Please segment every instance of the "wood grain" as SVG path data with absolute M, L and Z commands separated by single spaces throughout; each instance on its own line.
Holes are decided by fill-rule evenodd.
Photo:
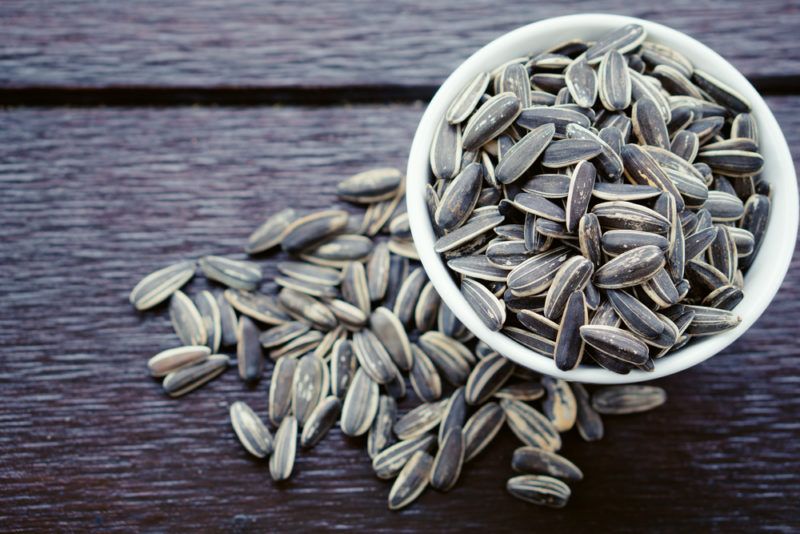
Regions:
M 0 4 L 0 18 L 4 23 L 0 38 L 0 86 L 212 86 L 264 86 L 437 85 L 470 54 L 494 38 L 525 23 L 565 14 L 603 12 L 637 16 L 672 26 L 708 44 L 750 77 L 800 75 L 800 57 L 795 36 L 800 20 L 800 4 L 795 0 L 729 0 L 626 3 L 620 0 L 579 0 L 568 2 L 515 0 L 501 4 L 490 0 L 374 2 L 366 0 L 316 0 L 304 2 L 272 2 L 192 0 L 181 2 L 99 2 L 92 0 L 6 0 Z
M 786 531 L 798 528 L 800 429 L 798 422 L 800 370 L 796 320 L 800 315 L 800 261 L 796 260 L 773 305 L 751 331 L 715 359 L 678 376 L 659 381 L 671 395 L 668 404 L 650 414 L 606 419 L 607 439 L 591 445 L 569 433 L 563 451 L 586 472 L 567 510 L 540 509 L 512 499 L 503 490 L 515 441 L 506 429 L 498 443 L 468 466 L 458 487 L 447 495 L 429 491 L 409 510 L 390 514 L 384 505 L 389 486 L 372 475 L 362 440 L 347 439 L 336 429 L 314 450 L 300 455 L 295 476 L 283 485 L 272 484 L 265 464 L 249 458 L 236 441 L 227 421 L 227 404 L 241 398 L 265 414 L 268 380 L 249 391 L 232 371 L 180 401 L 168 399 L 145 371 L 147 357 L 176 343 L 163 308 L 138 315 L 127 302 L 128 291 L 143 274 L 174 260 L 211 253 L 238 254 L 250 230 L 269 214 L 286 205 L 307 209 L 339 204 L 332 193 L 337 179 L 376 165 L 403 165 L 421 107 L 365 106 L 354 108 L 320 108 L 12 110 L 0 114 L 0 429 L 0 523 L 5 531 L 174 531 L 196 526 L 208 531 L 303 531 L 314 529 L 462 531 L 468 529 L 554 531 L 733 531 L 771 528 Z M 800 97 L 769 99 L 796 154 L 800 146 Z M 264 261 L 268 275 L 275 272 L 273 257 Z M 190 292 L 206 287 L 204 280 L 195 280 Z

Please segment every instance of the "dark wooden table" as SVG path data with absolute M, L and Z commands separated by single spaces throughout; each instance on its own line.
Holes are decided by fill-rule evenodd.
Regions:
M 567 13 L 588 11 L 626 13 L 665 23 L 707 42 L 737 65 L 765 94 L 796 156 L 800 155 L 800 4 L 796 1 L 725 1 L 630 4 L 618 1 L 510 2 L 502 6 L 488 0 L 382 3 L 355 1 L 262 2 L 194 0 L 179 3 L 5 0 L 0 11 L 0 157 L 0 531 L 167 531 L 197 529 L 216 531 L 303 531 L 313 529 L 461 531 L 465 529 L 555 531 L 790 531 L 800 528 L 800 347 L 800 265 L 796 259 L 777 298 L 759 322 L 734 345 L 704 365 L 659 382 L 670 394 L 668 405 L 645 415 L 607 419 L 607 439 L 592 445 L 568 434 L 563 450 L 586 472 L 566 510 L 541 509 L 512 499 L 503 490 L 515 441 L 506 430 L 496 445 L 468 466 L 458 487 L 447 495 L 429 491 L 414 506 L 397 514 L 386 511 L 388 485 L 373 476 L 362 440 L 347 439 L 336 429 L 317 449 L 299 456 L 296 474 L 288 483 L 273 485 L 264 464 L 247 457 L 229 428 L 227 405 L 240 398 L 265 411 L 267 379 L 248 391 L 231 372 L 181 401 L 169 400 L 144 370 L 147 357 L 176 343 L 163 309 L 139 315 L 127 303 L 127 293 L 140 276 L 173 260 L 211 253 L 238 254 L 252 227 L 284 205 L 307 208 L 339 204 L 333 192 L 337 179 L 376 165 L 403 165 L 425 99 L 458 63 L 486 41 L 525 22 Z

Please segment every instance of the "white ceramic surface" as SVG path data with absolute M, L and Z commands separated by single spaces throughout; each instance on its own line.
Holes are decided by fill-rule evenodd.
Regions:
M 775 295 L 788 269 L 796 240 L 798 221 L 798 197 L 794 165 L 785 139 L 773 115 L 762 98 L 742 74 L 715 52 L 691 37 L 662 25 L 635 18 L 603 14 L 582 14 L 548 19 L 522 27 L 504 35 L 477 51 L 454 71 L 439 89 L 422 117 L 412 144 L 407 171 L 407 206 L 413 238 L 424 268 L 444 302 L 471 331 L 495 350 L 519 364 L 548 375 L 576 381 L 603 384 L 629 383 L 659 378 L 687 369 L 715 355 L 743 334 L 765 310 Z M 569 38 L 596 39 L 610 30 L 629 23 L 638 23 L 646 28 L 649 40 L 667 45 L 684 54 L 696 65 L 733 87 L 749 100 L 759 128 L 761 150 L 765 160 L 763 175 L 773 187 L 771 219 L 758 256 L 745 278 L 745 297 L 735 310 L 743 319 L 738 327 L 722 334 L 697 339 L 684 348 L 656 361 L 655 372 L 634 371 L 624 376 L 597 367 L 584 365 L 567 373 L 558 369 L 551 358 L 534 352 L 502 334 L 488 329 L 464 299 L 433 247 L 435 238 L 424 202 L 424 189 L 429 180 L 429 149 L 435 127 L 444 115 L 449 104 L 463 87 L 482 71 L 490 71 L 508 60 L 542 51 Z

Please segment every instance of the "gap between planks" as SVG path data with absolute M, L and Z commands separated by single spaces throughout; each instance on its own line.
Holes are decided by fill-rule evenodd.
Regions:
M 292 105 L 297 106 L 330 106 L 346 104 L 378 104 L 427 102 L 432 98 L 438 87 L 433 85 L 416 85 L 410 86 L 394 84 L 390 85 L 362 85 L 326 87 L 320 86 L 254 87 L 225 86 L 221 87 L 164 87 L 140 86 L 87 88 L 83 87 L 35 87 L 0 88 L 0 106 L 49 107 L 69 106 L 74 107 L 96 107 L 100 106 L 127 107 L 153 106 L 158 107 L 197 105 L 224 106 Z M 764 76 L 751 78 L 750 82 L 763 96 L 775 96 L 800 94 L 800 75 L 792 76 Z

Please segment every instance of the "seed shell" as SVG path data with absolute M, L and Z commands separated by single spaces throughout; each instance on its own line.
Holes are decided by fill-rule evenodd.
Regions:
M 513 496 L 519 499 L 535 504 L 555 508 L 561 508 L 566 505 L 571 493 L 569 487 L 558 479 L 542 475 L 521 475 L 508 479 L 506 487 L 508 492 Z
M 176 370 L 199 363 L 206 360 L 211 355 L 211 350 L 206 346 L 183 346 L 166 350 L 159 353 L 149 359 L 147 365 L 152 377 L 162 377 Z
M 193 260 L 179 262 L 158 270 L 144 277 L 133 289 L 130 294 L 129 299 L 136 309 L 142 311 L 153 307 L 167 299 L 194 276 L 197 263 Z
M 393 443 L 394 439 L 392 432 L 392 428 L 397 415 L 397 405 L 395 399 L 390 396 L 381 395 L 379 401 L 377 413 L 369 430 L 367 442 L 367 448 L 369 456 L 374 459 L 377 455 Z
M 377 413 L 379 401 L 379 385 L 371 379 L 363 369 L 359 368 L 356 372 L 352 382 L 347 391 L 343 404 L 340 424 L 343 434 L 350 436 L 357 436 L 365 434 L 369 429 Z
M 213 280 L 232 288 L 250 291 L 255 289 L 260 285 L 262 278 L 262 272 L 259 265 L 248 261 L 243 261 L 217 256 L 207 256 L 199 260 L 200 268 L 208 279 Z
M 240 316 L 237 330 L 237 355 L 238 367 L 240 378 L 246 382 L 251 384 L 260 380 L 263 368 L 263 358 L 261 348 L 259 341 L 259 331 L 255 324 L 247 316 Z
M 226 370 L 229 363 L 228 357 L 224 355 L 211 355 L 205 360 L 196 364 L 180 368 L 167 374 L 162 383 L 162 387 L 167 394 L 172 397 L 179 397 L 195 389 L 208 382 Z
M 542 383 L 548 394 L 542 404 L 542 407 L 545 414 L 559 432 L 565 432 L 571 429 L 575 424 L 577 417 L 577 401 L 568 382 L 550 377 L 542 377 Z
M 428 451 L 434 443 L 435 436 L 429 434 L 425 434 L 412 439 L 401 441 L 390 446 L 379 453 L 373 458 L 372 465 L 374 471 L 379 478 L 384 479 L 390 479 L 396 476 L 413 455 L 419 451 Z
M 297 217 L 295 210 L 291 208 L 287 208 L 278 212 L 271 216 L 249 236 L 245 249 L 248 254 L 256 254 L 264 252 L 280 244 L 284 237 L 289 226 Z
M 488 446 L 500 430 L 506 421 L 506 417 L 505 412 L 497 402 L 488 402 L 479 408 L 467 421 L 463 428 L 464 444 L 465 444 L 464 463 L 468 462 L 474 458 Z
M 577 412 L 576 425 L 579 433 L 583 440 L 589 442 L 600 440 L 604 434 L 604 427 L 602 419 L 591 405 L 591 401 L 588 393 L 583 385 L 576 382 L 569 383 L 576 399 L 577 407 Z
M 539 448 L 527 446 L 523 446 L 515 450 L 512 457 L 512 468 L 516 471 L 521 473 L 538 474 L 544 474 L 570 481 L 579 481 L 583 479 L 583 473 L 577 466 L 567 459 L 553 452 L 547 451 Z
M 651 410 L 663 404 L 666 400 L 666 393 L 661 387 L 638 385 L 626 385 L 622 386 L 604 387 L 597 390 L 592 396 L 592 406 L 598 413 L 616 415 L 638 413 Z
M 495 169 L 495 175 L 498 181 L 503 184 L 509 184 L 518 179 L 524 172 L 528 170 L 545 150 L 555 134 L 555 127 L 551 124 L 544 124 L 534 128 L 508 150 Z
M 265 324 L 274 325 L 279 325 L 291 321 L 291 317 L 283 310 L 274 296 L 232 289 L 228 289 L 223 294 L 226 301 L 236 310 L 240 313 Z
M 294 465 L 296 452 L 298 428 L 297 422 L 293 416 L 289 415 L 282 420 L 275 436 L 274 445 L 274 450 L 269 462 L 269 467 L 271 478 L 275 481 L 280 481 L 288 479 L 291 475 Z
M 259 458 L 264 458 L 273 452 L 273 441 L 271 433 L 252 409 L 245 403 L 241 401 L 236 401 L 230 405 L 230 413 L 231 423 L 236 434 L 243 447 L 251 454 Z
M 445 492 L 453 488 L 459 478 L 464 461 L 465 445 L 462 429 L 459 427 L 452 427 L 448 432 L 445 437 L 441 442 L 432 466 L 431 475 L 431 485 L 434 489 Z
M 527 445 L 541 448 L 550 451 L 557 451 L 561 446 L 561 439 L 556 429 L 548 418 L 531 406 L 522 402 L 508 399 L 501 399 L 500 404 L 506 415 L 506 419 L 511 430 L 520 441 Z
M 466 120 L 476 107 L 481 97 L 485 92 L 489 84 L 491 78 L 488 72 L 482 72 L 474 78 L 472 82 L 463 89 L 449 107 L 446 114 L 446 120 L 451 124 L 458 124 Z
M 426 452 L 417 450 L 403 467 L 397 478 L 393 484 L 388 497 L 388 506 L 390 510 L 399 510 L 409 505 L 420 496 L 430 482 L 431 471 L 434 459 Z
M 290 413 L 291 408 L 294 377 L 298 362 L 298 360 L 286 358 L 281 358 L 275 364 L 270 382 L 269 395 L 269 418 L 273 425 L 280 425 L 285 416 Z
M 584 294 L 579 289 L 569 295 L 559 327 L 559 331 L 554 344 L 553 356 L 557 367 L 562 370 L 570 370 L 576 368 L 582 360 L 584 349 L 583 340 L 579 333 L 581 327 L 588 323 L 588 314 Z
M 480 106 L 468 121 L 464 129 L 462 141 L 464 150 L 475 150 L 501 133 L 517 118 L 521 110 L 521 103 L 515 94 L 510 92 L 503 92 L 492 97 Z
M 312 448 L 323 438 L 336 422 L 340 412 L 341 401 L 335 396 L 328 396 L 321 401 L 308 416 L 302 431 L 300 438 L 300 445 L 304 448 Z

